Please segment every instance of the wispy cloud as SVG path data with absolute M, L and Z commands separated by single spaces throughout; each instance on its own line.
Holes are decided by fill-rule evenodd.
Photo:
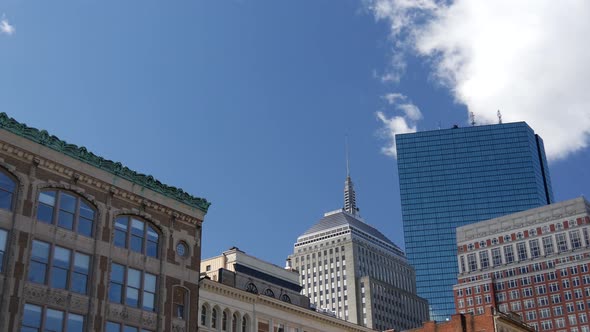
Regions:
M 1 18 L 0 21 L 0 34 L 10 35 L 14 34 L 16 30 L 15 30 L 14 26 L 9 23 L 4 14 Z
M 387 101 L 388 105 L 393 106 L 394 110 L 398 113 L 401 111 L 403 115 L 388 116 L 384 111 L 375 112 L 377 117 L 382 123 L 383 127 L 380 134 L 389 142 L 386 146 L 382 148 L 382 152 L 387 155 L 391 156 L 395 158 L 397 156 L 395 144 L 395 135 L 398 134 L 416 132 L 416 121 L 422 119 L 422 115 L 418 107 L 411 102 L 405 95 L 398 93 L 389 93 L 382 97 Z
M 517 121 L 527 121 L 544 139 L 549 160 L 559 159 L 588 146 L 590 139 L 590 61 L 590 44 L 586 40 L 590 30 L 590 2 L 584 1 L 523 0 L 519 1 L 503 0 L 490 1 L 482 0 L 457 0 L 449 2 L 398 0 L 368 0 L 368 7 L 376 18 L 388 23 L 390 28 L 390 40 L 395 53 L 412 52 L 427 59 L 432 65 L 432 77 L 438 82 L 448 87 L 458 102 L 466 105 L 469 111 L 474 113 L 479 123 L 497 122 L 496 110 L 501 109 L 504 122 Z M 404 62 L 398 58 L 391 67 L 391 72 L 383 76 L 400 77 L 399 64 Z

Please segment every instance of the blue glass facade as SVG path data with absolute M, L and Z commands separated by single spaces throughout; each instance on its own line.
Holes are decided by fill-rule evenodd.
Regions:
M 431 319 L 441 321 L 455 313 L 452 287 L 457 281 L 456 236 L 455 231 L 456 227 L 548 204 L 554 200 L 542 140 L 525 122 L 513 123 L 457 128 L 396 135 L 401 200 L 406 251 L 407 257 L 416 270 L 418 295 L 427 299 L 430 305 Z

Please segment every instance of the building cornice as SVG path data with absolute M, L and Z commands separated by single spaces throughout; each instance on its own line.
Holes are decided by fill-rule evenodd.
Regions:
M 51 160 L 32 153 L 6 142 L 0 141 L 0 150 L 7 154 L 13 155 L 17 159 L 27 160 L 35 164 L 37 167 L 45 169 L 51 172 L 57 173 L 79 184 L 83 183 L 87 185 L 95 187 L 102 191 L 108 192 L 112 195 L 121 199 L 133 202 L 139 205 L 159 211 L 174 217 L 178 220 L 197 225 L 201 224 L 203 220 L 180 212 L 179 211 L 147 199 L 140 195 L 138 195 L 91 176 L 79 172 L 71 168 Z M 4 128 L 1 123 L 1 118 L 4 113 L 0 113 L 0 128 Z
M 11 118 L 6 113 L 0 112 L 0 128 L 66 155 L 129 181 L 187 205 L 199 209 L 206 214 L 211 203 L 205 199 L 193 196 L 184 191 L 180 188 L 164 184 L 150 175 L 146 175 L 132 170 L 118 162 L 115 162 L 96 155 L 83 147 L 68 143 L 45 131 L 30 127 Z

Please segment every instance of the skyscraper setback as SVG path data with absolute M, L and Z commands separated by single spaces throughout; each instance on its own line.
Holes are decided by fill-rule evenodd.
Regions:
M 445 319 L 455 312 L 452 287 L 457 281 L 456 246 L 455 228 L 461 226 L 548 204 L 554 200 L 542 139 L 524 122 L 511 123 L 447 129 L 396 135 L 396 143 L 404 233 L 407 257 L 416 270 L 418 295 L 429 300 L 431 319 L 440 320 Z

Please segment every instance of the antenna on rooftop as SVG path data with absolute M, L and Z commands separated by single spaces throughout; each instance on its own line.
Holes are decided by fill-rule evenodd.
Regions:
M 500 110 L 497 111 L 498 123 L 501 124 L 502 124 L 502 116 Z
M 347 177 L 350 177 L 349 159 L 349 150 L 348 135 L 345 135 L 345 143 L 346 161 L 346 173 Z
M 475 116 L 474 112 L 469 112 L 470 122 L 471 126 L 475 126 L 476 122 L 475 120 Z

